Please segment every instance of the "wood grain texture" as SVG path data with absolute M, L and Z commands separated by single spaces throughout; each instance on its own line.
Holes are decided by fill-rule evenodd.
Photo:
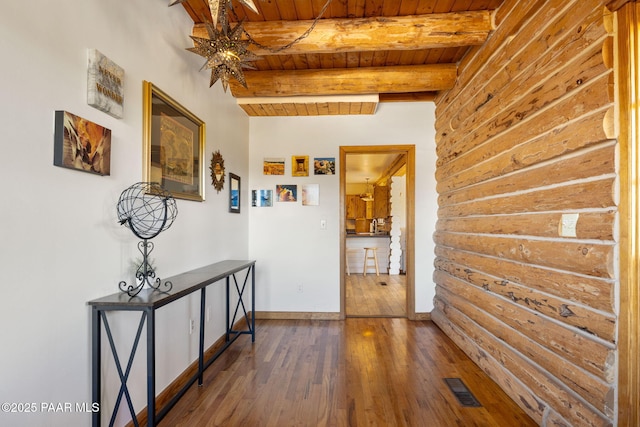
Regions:
M 544 426 L 610 426 L 615 418 L 619 320 L 617 316 L 618 257 L 619 149 L 611 114 L 614 100 L 610 18 L 601 0 L 554 0 L 525 2 L 505 0 L 495 15 L 497 28 L 482 47 L 472 48 L 460 63 L 455 87 L 436 96 L 436 131 L 438 214 L 435 268 L 436 294 L 432 319 L 533 417 Z M 561 224 L 565 214 L 578 214 L 575 232 L 563 234 Z
M 453 217 L 439 219 L 436 225 L 436 230 L 463 233 L 475 232 L 485 234 L 499 234 L 531 236 L 553 238 L 560 238 L 560 227 L 563 213 L 558 212 L 552 213 L 541 212 L 543 213 L 528 212 L 517 215 L 508 215 L 504 214 L 466 217 Z M 580 239 L 591 239 L 612 241 L 614 237 L 615 212 L 612 208 L 603 210 L 583 212 L 564 212 L 571 214 L 577 214 L 576 237 Z M 564 236 L 568 239 L 574 237 Z
M 376 17 L 353 19 L 325 19 L 319 20 L 310 34 L 284 51 L 272 52 L 282 46 L 292 42 L 314 24 L 312 20 L 245 22 L 243 27 L 259 45 L 250 45 L 252 53 L 259 55 L 290 55 L 402 50 L 415 50 L 483 44 L 492 28 L 490 11 L 471 11 L 440 14 L 432 14 L 417 16 Z M 192 30 L 192 37 L 209 38 L 204 24 L 196 24 Z
M 615 315 L 601 312 L 570 300 L 566 300 L 532 288 L 499 277 L 486 274 L 481 271 L 450 262 L 449 260 L 437 258 L 435 262 L 436 270 L 434 276 L 438 282 L 450 284 L 449 288 L 456 288 L 462 283 L 469 283 L 486 292 L 506 298 L 531 310 L 542 314 L 560 323 L 557 324 L 576 328 L 575 332 L 583 331 L 597 336 L 613 344 L 615 340 Z M 458 281 L 452 280 L 457 277 Z
M 611 421 L 598 411 L 594 409 L 553 379 L 552 375 L 530 362 L 523 362 L 519 353 L 509 346 L 505 346 L 494 336 L 479 328 L 459 310 L 445 303 L 440 299 L 436 299 L 436 305 L 437 309 L 432 312 L 432 317 L 437 325 L 446 330 L 453 327 L 460 333 L 468 337 L 470 341 L 466 343 L 458 339 L 452 331 L 448 331 L 448 335 L 461 347 L 466 346 L 471 347 L 480 343 L 484 344 L 483 351 L 478 353 L 478 364 L 485 365 L 484 359 L 492 358 L 498 360 L 503 369 L 495 371 L 494 381 L 501 383 L 516 381 L 522 382 L 527 388 L 536 390 L 544 383 L 544 387 L 539 390 L 536 398 L 537 406 L 532 406 L 526 394 L 514 394 L 514 400 L 521 402 L 529 413 L 533 417 L 546 406 L 550 406 L 567 420 L 581 420 L 575 425 L 594 427 L 612 427 Z M 612 404 L 613 394 L 607 400 Z
M 436 244 L 459 250 L 512 260 L 529 265 L 541 266 L 605 279 L 614 277 L 614 269 L 615 253 L 613 244 L 605 244 L 576 241 L 558 240 L 554 241 L 546 240 L 538 240 L 500 236 L 484 236 L 480 239 L 472 234 L 458 234 L 442 232 L 435 232 L 434 237 Z
M 347 317 L 406 317 L 406 276 L 402 275 L 395 275 L 381 274 L 378 276 L 370 274 L 366 276 L 351 273 L 353 274 L 345 276 L 346 286 L 346 304 L 345 313 Z
M 229 17 L 231 24 L 243 20 L 245 28 L 255 42 L 249 47 L 262 58 L 252 62 L 256 72 L 273 71 L 274 84 L 279 78 L 278 72 L 308 70 L 324 70 L 444 64 L 455 65 L 464 57 L 469 48 L 485 42 L 494 29 L 494 11 L 505 0 L 407 0 L 400 2 L 396 0 L 333 0 L 323 12 L 326 0 L 285 0 L 255 1 L 258 14 L 234 0 Z M 323 105 L 297 105 L 284 108 L 266 101 L 264 105 L 243 108 L 248 115 L 257 116 L 293 115 L 298 110 L 300 115 L 335 114 L 331 110 L 327 114 Z M 203 35 L 203 23 L 211 19 L 208 10 L 208 0 L 188 0 L 181 4 L 194 22 L 192 34 Z M 408 92 L 379 92 L 392 95 L 389 100 L 407 102 L 423 102 L 425 98 L 432 98 L 436 92 L 422 87 Z M 356 104 L 353 110 L 347 106 L 333 105 L 340 114 L 362 114 Z M 360 88 L 370 94 L 371 88 Z M 314 24 L 313 32 L 305 33 Z M 382 85 L 379 90 L 387 90 Z
M 573 302 L 612 314 L 615 313 L 615 297 L 614 293 L 615 285 L 613 280 L 586 276 L 573 272 L 561 271 L 540 266 L 523 264 L 517 261 L 466 251 L 462 251 L 442 246 L 437 246 L 435 252 L 437 256 L 470 269 L 500 278 L 500 286 L 505 282 L 519 283 L 532 290 L 539 290 Z
M 536 426 L 536 422 L 523 411 L 431 322 L 411 322 L 404 319 L 348 319 L 344 321 L 282 320 L 257 320 L 256 343 L 242 338 L 205 372 L 204 386 L 191 388 L 159 425 L 164 426 L 359 426 L 363 425 L 380 426 Z M 483 406 L 479 408 L 463 408 L 442 380 L 446 377 L 460 377 Z
M 640 4 L 634 2 L 622 8 L 618 15 L 619 36 L 617 40 L 619 55 L 619 90 L 621 120 L 620 133 L 620 182 L 621 188 L 620 207 L 621 223 L 620 241 L 621 262 L 620 285 L 620 312 L 619 393 L 620 404 L 618 409 L 619 423 L 621 427 L 628 427 L 640 425 L 640 408 L 638 404 L 640 397 L 640 366 L 637 361 L 640 350 L 640 292 L 638 285 L 640 278 L 640 261 L 638 255 L 640 251 L 640 207 L 638 197 L 638 178 L 640 174 L 640 154 L 638 150 L 640 138 L 640 131 L 638 124 L 640 113 L 637 107 L 640 96 L 637 82 L 640 77 L 640 53 L 637 46 L 640 41 Z
M 456 77 L 456 64 L 436 64 L 432 65 L 423 65 L 388 67 L 347 68 L 340 69 L 320 70 L 251 71 L 244 72 L 247 88 L 234 80 L 229 83 L 234 97 L 266 97 L 320 95 L 324 96 L 387 93 L 398 93 L 445 90 L 452 87 Z

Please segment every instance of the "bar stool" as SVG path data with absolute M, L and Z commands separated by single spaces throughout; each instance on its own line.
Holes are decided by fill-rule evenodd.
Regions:
M 379 276 L 378 262 L 377 257 L 377 247 L 365 247 L 363 272 L 363 276 L 366 276 L 366 274 L 368 266 L 368 260 L 374 260 L 375 266 L 375 271 L 377 276 Z M 372 255 L 373 256 L 369 255 L 369 251 L 371 251 Z

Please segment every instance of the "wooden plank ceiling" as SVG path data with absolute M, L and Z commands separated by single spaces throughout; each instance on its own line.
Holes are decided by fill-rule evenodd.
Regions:
M 457 63 L 471 47 L 482 44 L 493 29 L 493 12 L 504 0 L 332 0 L 322 17 L 308 36 L 283 51 L 273 52 L 304 34 L 322 10 L 326 0 L 253 0 L 261 13 L 257 14 L 233 0 L 229 21 L 244 19 L 244 28 L 259 45 L 251 44 L 250 49 L 262 58 L 253 63 L 256 69 L 244 71 L 247 89 L 234 80 L 230 84 L 231 92 L 243 109 L 251 116 L 295 116 L 341 114 L 374 114 L 378 102 L 430 100 L 438 91 L 452 88 L 457 74 Z M 207 0 L 188 0 L 181 4 L 194 21 L 193 36 L 206 37 L 203 20 L 211 20 Z

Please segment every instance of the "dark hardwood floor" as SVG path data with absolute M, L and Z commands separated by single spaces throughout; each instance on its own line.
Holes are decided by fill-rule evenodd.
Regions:
M 349 317 L 406 317 L 406 275 L 395 275 L 381 274 L 377 276 L 373 274 L 362 275 L 362 273 L 357 274 L 345 275 L 345 285 L 346 295 L 345 314 Z
M 536 426 L 524 412 L 430 321 L 411 322 L 403 318 L 348 318 L 342 321 L 294 320 L 256 320 L 256 342 L 252 344 L 249 336 L 242 336 L 206 371 L 203 387 L 194 385 L 161 422 L 159 426 L 258 426 L 286 427 L 291 426 L 412 426 L 428 427 L 451 426 Z M 461 378 L 483 407 L 463 407 L 445 383 L 447 377 Z

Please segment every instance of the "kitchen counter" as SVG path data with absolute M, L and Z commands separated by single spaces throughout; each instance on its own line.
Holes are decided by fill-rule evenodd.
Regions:
M 347 238 L 358 237 L 390 237 L 389 233 L 387 232 L 382 232 L 378 233 L 347 233 L 346 236 Z
M 345 242 L 346 248 L 346 262 L 348 263 L 351 274 L 362 274 L 364 263 L 364 247 L 373 247 L 377 248 L 378 267 L 381 274 L 388 274 L 390 249 L 390 237 L 388 232 L 380 233 L 363 233 L 347 234 Z M 371 260 L 367 272 L 376 274 Z

